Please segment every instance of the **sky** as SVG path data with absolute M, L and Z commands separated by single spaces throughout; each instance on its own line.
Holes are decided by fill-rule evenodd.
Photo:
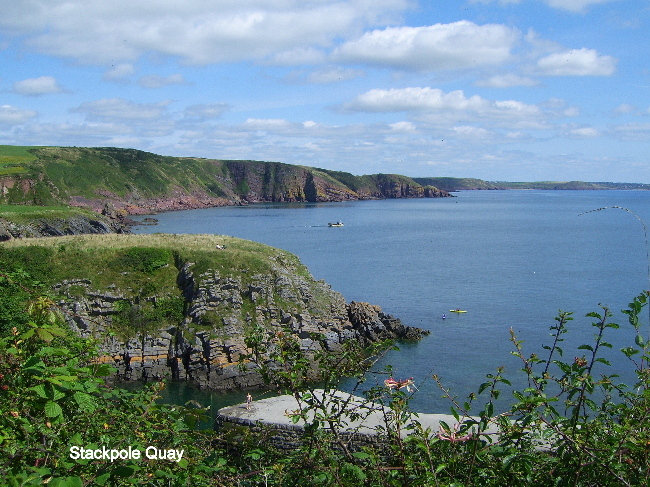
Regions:
M 473 177 L 493 181 L 602 181 L 650 183 L 650 0 L 161 0 L 0 0 L 0 144 L 136 148 L 164 155 L 276 161 L 362 174 L 395 173 L 415 177 Z

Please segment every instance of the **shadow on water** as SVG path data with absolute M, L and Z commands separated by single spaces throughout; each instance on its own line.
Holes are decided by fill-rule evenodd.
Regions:
M 158 404 L 185 405 L 190 401 L 195 401 L 203 407 L 209 407 L 210 419 L 206 422 L 202 422 L 199 426 L 200 429 L 212 428 L 218 412 L 222 408 L 239 404 L 245 407 L 246 396 L 249 391 L 253 397 L 253 401 L 263 399 L 277 395 L 277 391 L 269 390 L 241 390 L 226 393 L 201 389 L 188 382 L 176 382 L 168 381 L 163 389 L 160 393 L 160 397 L 157 401 Z M 132 381 L 115 383 L 115 387 L 121 388 L 134 393 L 147 385 L 153 384 L 153 382 Z

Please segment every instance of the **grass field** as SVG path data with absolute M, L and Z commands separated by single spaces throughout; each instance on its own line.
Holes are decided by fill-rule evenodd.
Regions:
M 97 214 L 89 210 L 64 206 L 44 206 L 22 205 L 0 205 L 0 218 L 6 219 L 15 223 L 26 223 L 38 219 L 66 219 L 81 215 L 93 218 L 98 218 Z
M 0 145 L 0 176 L 4 175 L 19 174 L 27 172 L 25 165 L 30 162 L 36 160 L 36 157 L 28 151 L 35 147 L 23 146 L 16 146 Z

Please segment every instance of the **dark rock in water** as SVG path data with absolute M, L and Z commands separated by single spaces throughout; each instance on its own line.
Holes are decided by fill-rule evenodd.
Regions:
M 348 306 L 348 316 L 353 327 L 357 332 L 365 347 L 374 342 L 380 340 L 418 340 L 430 333 L 429 331 L 418 328 L 403 325 L 399 319 L 382 312 L 380 307 L 369 303 L 352 301 Z

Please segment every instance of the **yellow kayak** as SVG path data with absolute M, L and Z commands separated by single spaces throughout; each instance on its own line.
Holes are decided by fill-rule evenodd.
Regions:
M 465 313 L 468 311 L 462 310 L 457 309 L 455 310 L 450 310 L 450 312 L 461 313 Z

